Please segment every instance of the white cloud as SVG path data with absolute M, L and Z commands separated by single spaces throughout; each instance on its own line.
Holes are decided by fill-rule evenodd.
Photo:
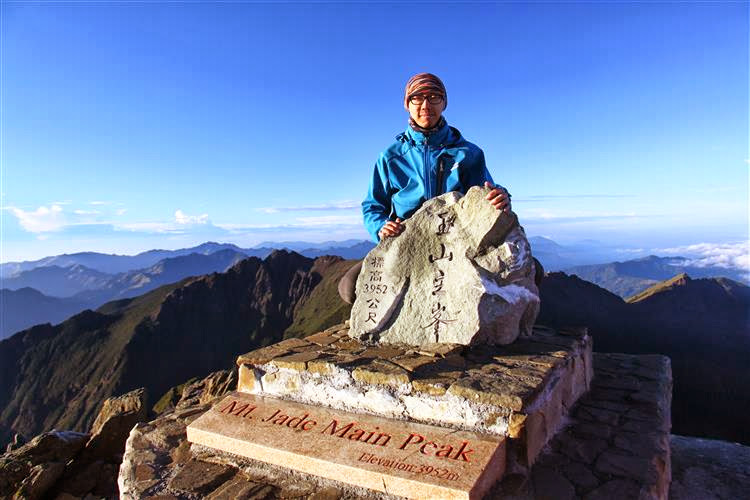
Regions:
M 182 210 L 178 209 L 175 213 L 175 222 L 181 225 L 204 224 L 209 224 L 208 214 L 204 214 L 197 216 L 192 216 L 184 213 Z
M 137 222 L 133 223 L 116 224 L 114 229 L 137 232 L 160 233 L 166 233 L 174 230 L 174 224 L 166 222 Z
M 294 222 L 278 224 L 258 224 L 226 223 L 216 224 L 216 227 L 235 233 L 244 233 L 258 230 L 263 231 L 301 230 L 315 227 L 318 230 L 327 228 L 334 229 L 348 228 L 353 227 L 357 229 L 362 228 L 362 223 L 361 216 L 357 215 L 347 216 L 334 216 L 304 217 L 295 218 Z
M 563 211 L 540 208 L 529 208 L 518 211 L 519 218 L 525 222 L 552 222 L 556 223 L 565 222 L 585 222 L 616 219 L 633 219 L 647 217 L 654 217 L 657 215 L 645 215 L 632 212 L 612 212 L 590 211 Z
M 66 224 L 66 219 L 61 206 L 53 203 L 51 206 L 41 206 L 34 211 L 27 211 L 14 207 L 7 207 L 11 212 L 19 221 L 19 223 L 24 230 L 34 233 L 52 232 L 62 230 Z
M 268 224 L 254 224 L 232 223 L 222 223 L 220 224 L 216 224 L 217 227 L 224 229 L 228 231 L 237 232 L 249 231 L 255 229 L 265 229 L 281 227 L 292 227 L 288 225 Z
M 116 215 L 120 216 L 125 214 L 127 211 L 127 209 L 123 209 L 125 208 L 116 210 Z
M 226 232 L 225 228 L 211 223 L 208 214 L 203 214 L 195 216 L 187 214 L 180 209 L 175 211 L 174 221 L 152 221 L 125 223 L 118 222 L 113 223 L 114 229 L 135 232 L 139 232 L 163 234 L 215 234 L 218 236 Z M 117 211 L 118 216 L 125 213 L 125 208 Z
M 629 254 L 643 254 L 646 250 L 642 248 L 619 248 L 614 250 L 618 253 Z
M 660 253 L 670 255 L 678 255 L 688 259 L 685 264 L 697 267 L 716 267 L 741 269 L 750 271 L 750 242 L 740 242 L 736 243 L 723 243 L 719 244 L 711 243 L 701 243 L 676 247 L 653 249 L 654 253 Z
M 306 211 L 325 211 L 360 209 L 361 205 L 360 203 L 352 200 L 343 200 L 345 201 L 332 202 L 316 205 L 287 206 L 277 207 L 266 207 L 258 208 L 257 210 L 264 213 L 269 214 L 283 212 Z
M 74 210 L 73 213 L 77 215 L 97 215 L 101 213 L 100 211 L 96 210 Z
M 314 226 L 329 225 L 333 226 L 338 225 L 362 225 L 362 219 L 361 215 L 352 215 L 348 216 L 340 215 L 332 215 L 328 216 L 319 216 L 299 217 L 295 219 L 299 224 L 294 225 L 309 226 Z
M 110 202 L 106 201 L 90 201 L 89 204 L 97 206 L 106 205 L 110 204 Z
M 517 202 L 521 201 L 526 202 L 571 199 L 611 199 L 630 198 L 634 198 L 636 195 L 628 194 L 563 194 L 561 195 L 533 195 L 513 197 L 513 202 Z

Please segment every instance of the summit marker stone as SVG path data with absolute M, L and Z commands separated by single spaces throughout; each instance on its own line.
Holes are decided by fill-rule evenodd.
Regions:
M 405 224 L 405 231 L 397 237 L 385 238 L 366 256 L 356 287 L 356 300 L 352 309 L 349 335 L 360 340 L 388 343 L 402 343 L 419 346 L 436 343 L 505 345 L 511 343 L 521 335 L 530 334 L 539 310 L 539 293 L 534 281 L 534 265 L 529 244 L 515 214 L 498 211 L 485 198 L 489 188 L 472 187 L 464 197 L 458 192 L 450 192 L 427 201 Z

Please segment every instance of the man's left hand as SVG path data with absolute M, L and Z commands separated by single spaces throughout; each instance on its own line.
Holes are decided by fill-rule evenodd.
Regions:
M 510 196 L 504 188 L 495 187 L 487 181 L 485 181 L 485 187 L 493 189 L 486 195 L 486 199 L 497 209 L 506 212 L 511 212 L 511 205 Z

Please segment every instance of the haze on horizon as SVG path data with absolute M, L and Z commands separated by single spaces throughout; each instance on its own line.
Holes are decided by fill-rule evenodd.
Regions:
M 591 238 L 631 253 L 690 249 L 723 256 L 733 253 L 748 268 L 748 3 L 567 3 L 522 4 L 262 3 L 10 2 L 0 4 L 0 263 L 82 251 L 132 254 L 154 248 L 177 249 L 213 240 L 249 247 L 265 241 L 366 239 L 359 209 L 376 157 L 407 124 L 402 104 L 404 82 L 415 72 L 432 71 L 442 78 L 448 89 L 447 121 L 484 150 L 492 176 L 513 194 L 513 207 L 530 236 L 546 236 L 562 244 Z

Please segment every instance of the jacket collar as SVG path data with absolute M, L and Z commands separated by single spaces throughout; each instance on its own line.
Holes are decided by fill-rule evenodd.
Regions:
M 400 139 L 407 141 L 414 145 L 423 145 L 427 144 L 431 147 L 442 147 L 451 143 L 455 142 L 454 131 L 455 131 L 459 138 L 461 133 L 449 126 L 445 120 L 443 126 L 437 130 L 429 134 L 424 134 L 413 129 L 409 126 L 404 133 L 397 137 Z

